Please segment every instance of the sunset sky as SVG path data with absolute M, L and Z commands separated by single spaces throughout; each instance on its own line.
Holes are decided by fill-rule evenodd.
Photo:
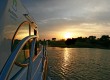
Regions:
M 110 0 L 22 0 L 24 4 L 28 10 L 29 12 L 35 20 L 37 22 L 39 30 L 40 38 L 43 39 L 50 39 L 54 37 L 58 39 L 60 39 L 65 38 L 65 34 L 69 33 L 70 35 L 71 33 L 71 37 L 78 37 L 82 36 L 83 37 L 87 37 L 93 35 L 99 37 L 104 34 L 105 35 L 110 35 Z

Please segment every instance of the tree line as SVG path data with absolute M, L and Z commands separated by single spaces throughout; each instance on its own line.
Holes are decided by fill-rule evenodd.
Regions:
M 67 46 L 80 47 L 92 47 L 105 48 L 110 48 L 110 39 L 109 35 L 103 35 L 99 38 L 96 38 L 96 36 L 92 36 L 86 37 L 82 38 L 84 37 L 72 38 L 68 38 L 65 42 L 65 43 Z

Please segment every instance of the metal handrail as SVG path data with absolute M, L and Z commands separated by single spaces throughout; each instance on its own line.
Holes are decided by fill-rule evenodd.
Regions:
M 32 66 L 33 60 L 33 56 L 32 56 L 34 52 L 35 54 L 35 48 L 36 40 L 34 39 L 31 44 L 31 48 L 30 53 L 29 61 L 28 74 L 27 73 L 28 77 L 27 75 L 27 80 L 31 80 L 31 76 L 33 76 L 29 73 L 32 73 L 32 68 L 33 64 Z
M 32 36 L 28 36 L 21 40 L 17 46 L 8 59 L 3 68 L 0 75 L 0 80 L 4 80 L 8 79 L 8 77 L 10 73 L 16 59 L 18 55 L 18 54 L 23 47 L 26 43 L 28 41 L 31 39 L 35 39 L 37 37 L 34 35 L 30 35 Z

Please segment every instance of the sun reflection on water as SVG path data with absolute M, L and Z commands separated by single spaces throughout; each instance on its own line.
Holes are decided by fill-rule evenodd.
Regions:
M 67 48 L 65 48 L 64 51 L 64 61 L 65 63 L 68 62 L 69 58 L 69 54 L 67 53 L 69 53 Z
M 63 60 L 61 65 L 62 75 L 68 74 L 70 62 L 70 58 L 71 58 L 69 54 L 69 49 L 65 48 L 63 54 Z

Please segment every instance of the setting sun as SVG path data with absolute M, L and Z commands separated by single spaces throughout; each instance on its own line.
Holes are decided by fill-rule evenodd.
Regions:
M 72 36 L 70 32 L 67 32 L 67 34 L 66 32 L 64 36 L 67 40 L 67 38 L 71 38 Z

